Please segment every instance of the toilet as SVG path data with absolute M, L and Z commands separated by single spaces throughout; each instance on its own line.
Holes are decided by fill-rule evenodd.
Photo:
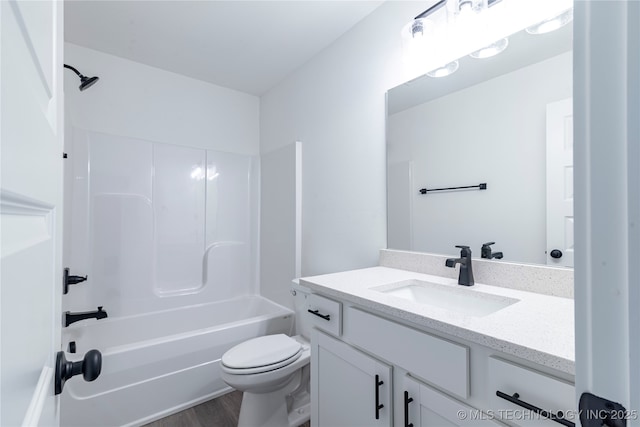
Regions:
M 310 292 L 295 281 L 291 289 L 293 295 L 296 314 L 296 326 L 298 335 L 291 337 L 283 334 L 267 335 L 251 339 L 235 346 L 226 352 L 222 357 L 220 366 L 222 379 L 230 386 L 244 393 L 237 427 L 297 427 L 310 419 L 310 397 L 309 390 L 310 370 L 309 366 L 310 358 L 309 327 L 305 319 L 307 299 Z

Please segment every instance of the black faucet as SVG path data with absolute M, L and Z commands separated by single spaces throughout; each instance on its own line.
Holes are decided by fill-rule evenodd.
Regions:
M 498 259 L 502 259 L 503 257 L 503 253 L 501 252 L 492 252 L 491 245 L 495 244 L 495 242 L 487 242 L 482 245 L 481 252 L 481 258 L 487 259 L 491 259 L 495 258 Z
M 103 319 L 108 317 L 107 312 L 103 310 L 103 306 L 99 306 L 97 311 L 93 311 L 76 313 L 72 313 L 68 311 L 64 313 L 64 326 L 67 327 L 71 324 L 81 320 L 92 318 L 98 319 Z
M 448 267 L 455 268 L 456 264 L 460 263 L 460 267 L 458 283 L 459 285 L 470 286 L 474 286 L 474 281 L 472 267 L 471 249 L 467 246 L 455 246 L 461 249 L 460 258 L 451 258 L 447 259 L 445 265 Z

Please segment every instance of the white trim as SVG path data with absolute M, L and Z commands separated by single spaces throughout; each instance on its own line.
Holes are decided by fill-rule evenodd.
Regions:
M 302 142 L 296 140 L 295 145 L 295 277 L 301 277 L 302 247 Z
M 637 26 L 640 15 L 640 4 L 635 1 L 577 1 L 574 12 L 574 98 L 575 232 L 576 242 L 575 277 L 576 370 L 576 398 L 588 392 L 622 404 L 628 410 L 638 410 L 638 356 L 640 352 L 636 311 L 640 302 L 640 274 L 637 269 L 640 250 L 640 208 L 640 185 L 638 172 L 640 157 L 638 122 L 640 98 L 638 88 L 640 42 Z M 632 425 L 638 425 L 639 420 L 631 420 Z
M 627 123 L 628 160 L 628 196 L 629 238 L 628 252 L 630 269 L 628 273 L 629 289 L 628 309 L 629 313 L 629 350 L 630 368 L 629 372 L 630 390 L 630 409 L 640 410 L 640 344 L 640 278 L 640 271 L 637 264 L 640 259 L 640 25 L 640 2 L 633 1 L 628 5 L 627 20 L 627 98 L 627 112 L 629 119 Z M 637 417 L 629 422 L 633 426 L 640 426 L 640 421 Z
M 26 412 L 25 417 L 22 423 L 22 426 L 27 427 L 39 426 L 41 416 L 46 402 L 53 390 L 52 382 L 54 375 L 54 369 L 46 365 L 42 370 L 31 401 Z
M 30 198 L 8 190 L 0 188 L 0 214 L 5 215 L 27 215 L 46 216 L 53 210 L 53 206 L 49 204 Z

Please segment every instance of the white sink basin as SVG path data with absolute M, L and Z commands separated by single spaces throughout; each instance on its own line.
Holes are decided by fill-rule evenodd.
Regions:
M 413 302 L 470 316 L 481 317 L 495 312 L 511 305 L 519 301 L 518 299 L 500 296 L 477 291 L 463 286 L 455 286 L 438 284 L 419 280 L 407 280 L 399 282 L 376 287 L 372 289 L 385 294 Z

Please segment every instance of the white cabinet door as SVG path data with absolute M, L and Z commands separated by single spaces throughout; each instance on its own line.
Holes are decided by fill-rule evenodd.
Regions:
M 1 232 L 0 245 L 0 322 L 2 326 L 0 348 L 0 426 L 58 425 L 58 400 L 54 395 L 53 385 L 55 353 L 60 347 L 62 276 L 61 255 L 63 131 L 62 118 L 62 1 L 27 1 L 9 0 L 0 2 L 0 38 L 1 42 L 0 101 L 1 142 L 0 213 Z
M 396 409 L 401 412 L 402 426 L 407 427 L 411 425 L 415 427 L 433 427 L 464 426 L 493 427 L 502 426 L 502 424 L 492 420 L 485 414 L 479 410 L 468 406 L 416 380 L 409 376 L 405 376 L 403 380 L 402 399 L 404 407 Z
M 391 426 L 392 403 L 391 396 L 392 387 L 390 367 L 342 342 L 314 329 L 311 336 L 312 352 L 311 368 L 312 414 L 311 419 L 313 427 L 356 427 Z

